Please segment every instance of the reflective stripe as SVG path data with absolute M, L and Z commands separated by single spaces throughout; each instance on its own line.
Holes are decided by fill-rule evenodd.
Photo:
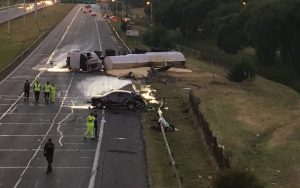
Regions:
M 90 115 L 87 117 L 87 126 L 94 126 L 94 123 L 95 117 Z
M 41 87 L 40 84 L 35 83 L 34 86 L 34 91 L 40 91 Z
M 50 84 L 47 85 L 46 83 L 44 87 L 44 92 L 50 92 L 50 86 L 51 88 Z

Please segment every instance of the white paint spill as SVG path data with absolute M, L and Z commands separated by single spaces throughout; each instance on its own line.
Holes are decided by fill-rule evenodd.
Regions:
M 114 90 L 118 90 L 127 85 L 131 85 L 133 83 L 129 80 L 121 80 L 117 78 L 113 77 L 103 76 L 92 76 L 94 77 L 89 77 L 78 83 L 77 86 L 76 86 L 83 95 L 85 97 L 88 99 L 93 96 L 95 95 L 99 95 L 104 94 L 110 91 Z
M 143 98 L 150 102 L 151 103 L 155 104 L 159 104 L 159 101 L 157 101 L 154 95 L 156 91 L 157 90 L 151 89 L 151 86 L 149 85 L 143 85 L 141 86 L 141 90 L 140 92 Z

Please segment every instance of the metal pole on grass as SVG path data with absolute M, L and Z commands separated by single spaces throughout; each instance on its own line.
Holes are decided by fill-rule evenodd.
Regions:
M 26 4 L 25 6 L 26 1 L 24 0 L 23 3 L 24 14 L 23 17 L 23 23 L 25 26 L 25 22 L 26 10 Z

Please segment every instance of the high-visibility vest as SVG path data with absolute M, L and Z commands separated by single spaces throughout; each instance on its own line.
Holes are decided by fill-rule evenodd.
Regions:
M 94 123 L 95 117 L 91 115 L 90 114 L 87 118 L 87 124 L 85 124 L 89 127 L 93 127 L 94 125 Z
M 50 84 L 45 84 L 44 88 L 44 92 L 45 92 L 49 93 L 50 91 L 50 86 L 51 88 Z
M 41 87 L 42 86 L 38 83 L 35 83 L 34 86 L 34 91 L 40 91 Z

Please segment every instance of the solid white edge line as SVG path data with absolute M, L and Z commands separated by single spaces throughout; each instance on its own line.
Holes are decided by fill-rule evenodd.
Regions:
M 89 183 L 88 188 L 93 188 L 95 187 L 95 183 L 97 171 L 98 164 L 100 156 L 100 153 L 102 141 L 104 129 L 104 125 L 106 121 L 105 120 L 105 116 L 104 109 L 102 109 L 102 116 L 100 128 L 98 139 L 97 147 L 96 150 L 94 160 Z

